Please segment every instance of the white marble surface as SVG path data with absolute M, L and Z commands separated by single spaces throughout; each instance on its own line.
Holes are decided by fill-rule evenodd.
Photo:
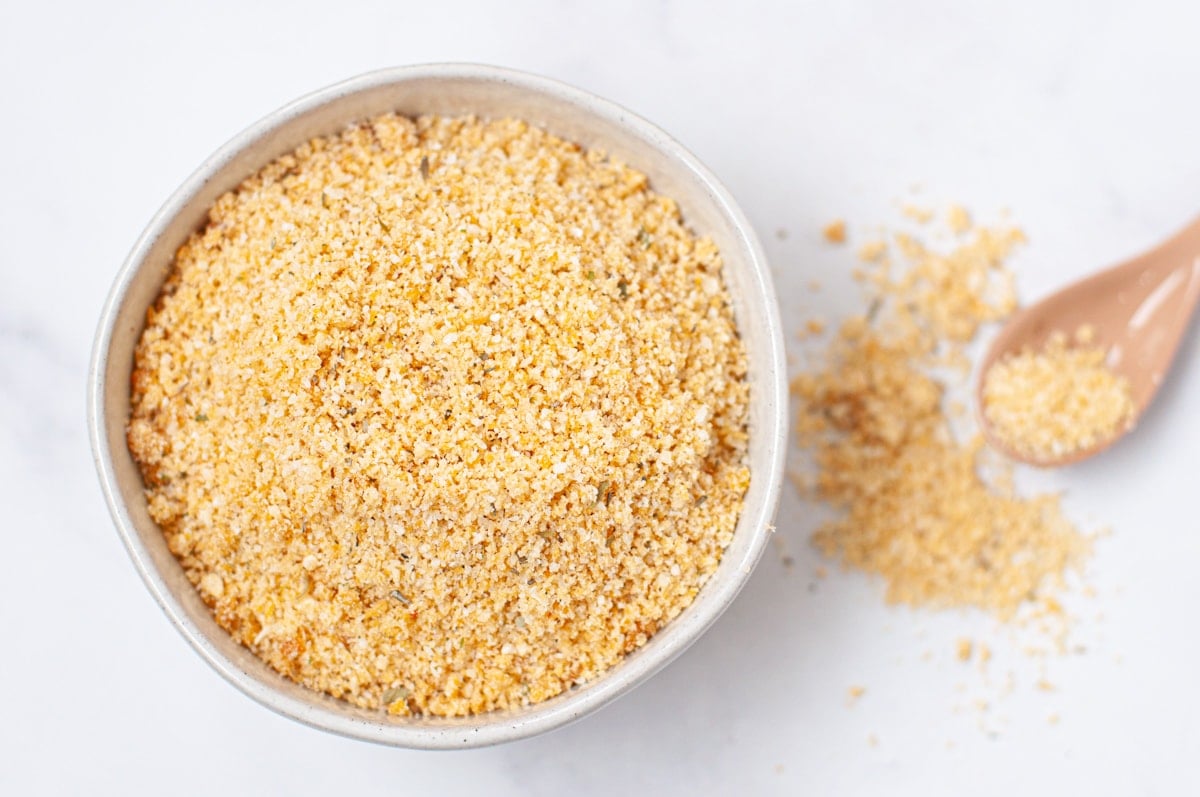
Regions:
M 1032 687 L 1039 673 L 988 620 L 970 615 L 931 616 L 882 606 L 878 585 L 851 573 L 814 580 L 815 557 L 806 544 L 814 512 L 788 491 L 779 518 L 779 537 L 797 563 L 789 570 L 770 552 L 731 611 L 684 657 L 629 697 L 574 726 L 535 740 L 480 751 L 434 754 L 386 749 L 328 736 L 272 715 L 228 687 L 174 633 L 134 574 L 104 509 L 86 444 L 83 405 L 86 359 L 100 305 L 119 263 L 158 203 L 218 144 L 260 115 L 307 90 L 382 65 L 441 60 L 491 62 L 544 73 L 598 92 L 651 118 L 686 143 L 726 181 L 761 234 L 775 269 L 787 324 L 816 306 L 831 319 L 851 308 L 846 253 L 821 245 L 817 229 L 834 215 L 860 226 L 895 220 L 895 201 L 917 183 L 930 201 L 962 200 L 984 217 L 1009 207 L 1032 239 L 1017 262 L 1025 298 L 1154 242 L 1200 210 L 1200 5 L 1184 2 L 940 2 L 638 3 L 287 3 L 5 3 L 0 16 L 0 477 L 5 543 L 0 558 L 1 793 L 530 794 L 716 793 L 913 794 L 1187 794 L 1200 792 L 1200 684 L 1197 680 L 1200 530 L 1196 515 L 1200 341 L 1195 328 L 1180 365 L 1138 433 L 1101 460 L 1057 473 L 1025 475 L 1028 485 L 1067 489 L 1069 510 L 1087 526 L 1111 525 L 1088 574 L 1099 596 L 1086 604 L 1078 637 L 1088 652 L 1045 665 L 1054 693 Z M 990 684 L 952 658 L 957 636 L 991 639 L 998 656 Z M 1011 668 L 1019 681 L 1008 697 L 996 683 Z M 851 708 L 845 690 L 856 683 L 869 691 Z M 816 276 L 829 288 L 811 297 L 803 285 Z

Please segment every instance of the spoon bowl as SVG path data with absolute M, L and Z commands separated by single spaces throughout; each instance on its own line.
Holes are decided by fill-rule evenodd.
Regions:
M 1195 221 L 1162 244 L 1127 261 L 1069 285 L 1014 315 L 996 336 L 982 362 L 975 387 L 975 401 L 980 427 L 991 445 L 1013 459 L 1044 467 L 1072 464 L 1103 451 L 1128 431 L 1151 403 L 1171 365 L 1200 298 L 1200 218 Z M 1069 336 L 1085 324 L 1095 332 L 1091 344 L 1107 351 L 1106 366 L 1115 374 L 1128 380 L 1133 407 L 1132 421 L 1121 430 L 1089 446 L 1044 459 L 1012 448 L 996 431 L 984 412 L 984 382 L 993 364 L 1026 350 L 1041 350 L 1055 332 Z

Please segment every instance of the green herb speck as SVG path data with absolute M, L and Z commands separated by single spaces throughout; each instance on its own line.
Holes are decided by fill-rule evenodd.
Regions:
M 382 702 L 384 707 L 389 706 L 397 701 L 406 699 L 410 696 L 411 692 L 406 686 L 396 686 L 386 689 L 382 694 Z

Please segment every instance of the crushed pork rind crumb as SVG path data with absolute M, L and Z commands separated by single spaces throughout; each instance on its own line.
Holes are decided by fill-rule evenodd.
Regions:
M 822 233 L 825 240 L 830 243 L 837 244 L 845 243 L 847 232 L 844 220 L 838 219 L 829 223 L 823 228 Z
M 1107 348 L 1091 345 L 1095 331 L 1085 324 L 1074 335 L 1076 345 L 1069 345 L 1065 333 L 1053 332 L 1042 349 L 1026 349 L 998 361 L 988 369 L 983 381 L 983 412 L 997 438 L 1015 452 L 1044 462 L 1092 447 L 1114 437 L 1129 426 L 1134 416 L 1134 408 L 1129 381 L 1111 370 L 1106 364 Z
M 946 383 L 933 376 L 937 367 L 969 365 L 962 347 L 973 339 L 982 324 L 1005 317 L 1017 306 L 1011 277 L 1003 261 L 1024 236 L 1015 228 L 961 230 L 951 250 L 939 251 L 908 235 L 895 235 L 890 243 L 876 240 L 860 249 L 860 259 L 873 267 L 859 274 L 872 296 L 870 312 L 845 321 L 825 352 L 823 366 L 795 377 L 791 388 L 800 405 L 796 430 L 802 445 L 814 452 L 814 494 L 843 512 L 817 529 L 813 541 L 825 554 L 885 579 L 889 601 L 931 607 L 977 606 L 1007 620 L 1026 602 L 1036 601 L 1061 586 L 1063 573 L 1087 552 L 1089 543 L 1061 512 L 1058 496 L 1019 497 L 1005 478 L 984 480 L 987 453 L 978 434 L 962 442 L 952 433 L 945 397 Z M 954 226 L 970 217 L 954 212 Z
M 653 192 L 641 173 L 519 121 L 387 115 L 299 147 L 216 201 L 206 226 L 182 247 L 137 347 L 128 442 L 145 478 L 150 512 L 220 625 L 279 672 L 315 690 L 395 714 L 465 715 L 540 702 L 605 671 L 686 608 L 716 568 L 735 527 L 748 483 L 745 361 L 714 244 L 687 231 L 674 202 Z

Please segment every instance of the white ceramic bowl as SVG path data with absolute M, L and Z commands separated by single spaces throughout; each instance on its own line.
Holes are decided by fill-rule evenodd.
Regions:
M 375 742 L 415 748 L 454 748 L 487 745 L 537 734 L 576 720 L 641 683 L 693 643 L 735 598 L 764 549 L 780 490 L 786 435 L 786 406 L 784 350 L 777 306 L 764 255 L 752 229 L 725 189 L 697 159 L 655 126 L 612 103 L 554 81 L 494 67 L 471 65 L 431 65 L 389 69 L 364 75 L 312 93 L 271 114 L 232 139 L 197 169 L 152 218 L 122 267 L 104 307 L 95 342 L 89 382 L 88 416 L 95 461 L 114 521 L 140 575 L 171 621 L 201 656 L 232 684 L 266 707 L 314 727 Z M 647 174 L 655 191 L 675 199 L 692 229 L 712 236 L 721 251 L 738 327 L 747 349 L 750 381 L 750 485 L 737 529 L 719 567 L 691 605 L 643 646 L 597 679 L 527 708 L 458 719 L 398 718 L 359 708 L 300 686 L 277 674 L 217 625 L 165 543 L 163 535 L 148 514 L 140 474 L 125 444 L 133 353 L 149 307 L 159 292 L 178 246 L 203 223 L 212 202 L 266 164 L 313 137 L 339 132 L 351 122 L 387 112 L 521 118 L 588 147 L 598 147 Z

